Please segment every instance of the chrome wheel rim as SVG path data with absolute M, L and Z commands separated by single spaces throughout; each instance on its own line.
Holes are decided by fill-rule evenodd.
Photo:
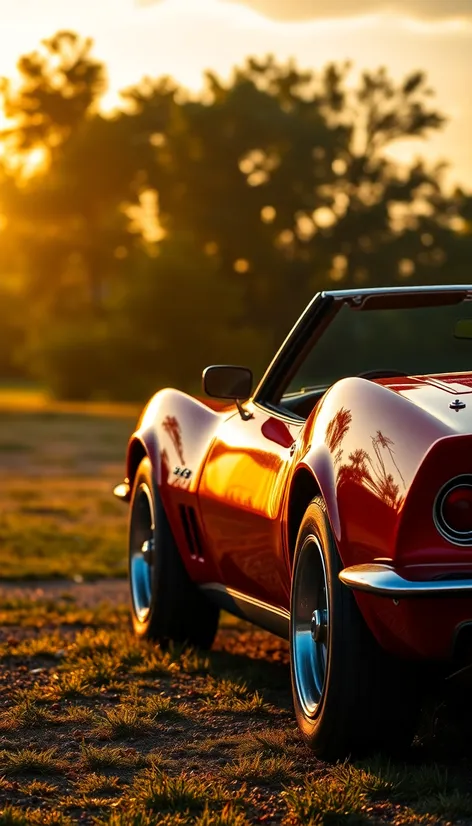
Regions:
M 329 602 L 326 569 L 322 550 L 318 539 L 311 534 L 305 541 L 299 555 L 294 575 L 291 624 L 292 664 L 297 694 L 304 713 L 308 717 L 315 717 L 321 701 L 326 678 L 329 644 Z
M 152 596 L 153 565 L 155 520 L 152 494 L 147 484 L 142 483 L 136 492 L 133 502 L 130 530 L 130 556 L 129 563 L 131 596 L 134 614 L 139 622 L 144 623 L 147 619 L 151 608 Z

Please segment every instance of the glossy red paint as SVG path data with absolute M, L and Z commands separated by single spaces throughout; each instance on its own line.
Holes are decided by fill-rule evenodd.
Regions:
M 290 448 L 294 443 L 294 433 L 287 424 L 271 415 L 264 418 L 261 428 L 261 433 L 264 438 L 279 445 L 283 448 Z
M 227 405 L 216 411 L 202 402 L 176 390 L 167 389 L 157 393 L 146 406 L 128 446 L 127 461 L 127 477 L 133 482 L 133 455 L 137 445 L 151 460 L 163 504 L 184 563 L 191 577 L 198 582 L 219 581 L 221 577 L 214 557 L 207 553 L 198 502 L 196 495 L 201 471 L 209 446 L 222 423 L 233 416 L 235 408 Z M 193 509 L 191 527 L 197 525 L 199 554 L 195 554 L 195 544 L 189 541 L 189 518 L 188 507 Z M 189 472 L 189 476 L 181 475 L 180 471 Z
M 245 421 L 237 414 L 221 425 L 208 454 L 199 485 L 198 498 L 208 547 L 220 570 L 223 584 L 279 607 L 288 608 L 290 591 L 290 575 L 287 569 L 282 540 L 281 523 L 286 483 L 292 460 L 289 450 L 301 430 L 302 424 L 288 423 L 255 406 L 249 406 L 253 418 Z
M 325 500 L 344 566 L 368 562 L 378 557 L 396 559 L 396 537 L 407 492 L 426 452 L 434 442 L 449 433 L 446 426 L 388 388 L 362 379 L 352 378 L 338 382 L 325 396 L 309 419 L 303 433 L 300 463 L 313 471 Z
M 472 599 L 456 598 L 428 599 L 424 598 L 400 600 L 397 604 L 392 600 L 356 592 L 356 599 L 365 620 L 381 646 L 391 653 L 399 656 L 413 659 L 446 660 L 452 656 L 457 632 L 461 626 L 472 623 Z

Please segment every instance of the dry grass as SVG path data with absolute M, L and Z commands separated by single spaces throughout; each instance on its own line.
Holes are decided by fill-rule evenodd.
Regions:
M 0 667 L 0 824 L 85 824 L 91 826 L 234 826 L 261 823 L 302 826 L 349 824 L 423 824 L 472 823 L 469 761 L 433 763 L 419 745 L 412 753 L 410 764 L 395 764 L 378 758 L 365 763 L 324 766 L 306 750 L 297 734 L 290 706 L 287 664 L 280 662 L 287 647 L 266 634 L 267 647 L 254 672 L 250 665 L 255 651 L 260 657 L 263 640 L 259 631 L 231 621 L 219 633 L 215 651 L 204 658 L 184 650 L 165 651 L 137 643 L 128 632 L 126 614 L 107 605 L 88 610 L 86 622 L 74 625 L 67 622 L 67 609 L 75 617 L 79 609 L 68 601 L 53 612 L 48 604 L 35 603 L 37 614 L 48 618 L 45 628 L 34 631 L 20 621 L 4 630 L 9 635 L 14 626 L 21 657 L 4 652 Z M 247 657 L 232 652 L 238 629 L 247 646 Z M 60 646 L 61 658 L 50 656 L 55 644 Z M 16 609 L 10 609 L 12 623 Z
M 2 547 L 2 579 L 32 578 L 124 576 L 126 569 L 124 547 L 126 509 L 111 496 L 112 486 L 123 478 L 126 444 L 136 422 L 138 411 L 136 407 L 111 405 L 65 405 L 49 402 L 39 395 L 14 394 L 3 391 L 0 395 L 0 463 L 3 470 L 0 481 L 0 497 L 2 504 L 0 519 L 0 543 Z

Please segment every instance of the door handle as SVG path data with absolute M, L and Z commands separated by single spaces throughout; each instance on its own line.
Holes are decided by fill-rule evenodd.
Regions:
M 295 452 L 297 444 L 295 440 L 291 445 L 289 451 L 290 456 L 293 456 Z

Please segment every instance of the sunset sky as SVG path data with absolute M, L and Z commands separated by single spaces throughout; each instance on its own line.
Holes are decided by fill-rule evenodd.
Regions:
M 241 62 L 247 54 L 262 55 L 271 52 L 282 59 L 294 56 L 302 67 L 319 68 L 328 61 L 351 59 L 357 70 L 386 65 L 397 78 L 414 69 L 424 68 L 437 95 L 437 104 L 450 118 L 450 125 L 426 145 L 397 146 L 398 157 L 405 158 L 421 153 L 431 159 L 449 159 L 453 166 L 449 181 L 465 183 L 472 190 L 472 107 L 470 87 L 472 75 L 472 0 L 329 0 L 226 0 L 75 0 L 0 0 L 0 75 L 12 75 L 17 56 L 36 47 L 39 40 L 64 27 L 72 28 L 95 39 L 95 55 L 107 63 L 112 90 L 132 84 L 145 74 L 153 76 L 170 74 L 192 89 L 199 89 L 203 68 L 213 68 L 226 77 L 234 64 Z

